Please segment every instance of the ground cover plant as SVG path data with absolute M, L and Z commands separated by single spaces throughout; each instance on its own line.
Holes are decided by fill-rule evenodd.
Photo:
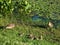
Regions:
M 60 0 L 31 0 L 33 1 L 29 0 L 0 0 L 0 45 L 60 45 Z M 9 25 L 7 24 L 11 24 L 12 22 L 15 26 L 15 27 L 11 29 L 10 29 L 5 28 Z M 49 27 L 48 24 L 50 22 L 54 23 L 53 24 L 53 27 Z

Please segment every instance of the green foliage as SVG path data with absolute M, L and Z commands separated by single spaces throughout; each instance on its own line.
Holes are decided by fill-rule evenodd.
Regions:
M 45 0 L 36 0 L 38 1 L 34 0 L 30 1 L 31 0 L 27 1 L 29 0 L 17 0 L 19 1 L 15 0 L 0 0 L 0 15 L 1 13 L 4 17 L 5 16 L 12 13 L 12 14 L 16 15 L 17 14 L 19 16 L 15 16 L 15 17 L 20 18 L 18 17 L 22 18 L 25 18 L 28 14 L 28 18 L 30 15 L 39 14 L 41 16 L 49 18 L 49 17 L 53 19 L 60 19 L 59 16 L 59 14 L 60 10 L 59 12 L 60 7 L 59 9 L 60 5 L 59 7 L 60 3 L 59 2 L 60 0 L 59 1 L 53 0 L 50 1 L 48 0 L 43 1 Z M 32 3 L 33 3 L 33 4 L 32 5 Z M 16 14 L 14 14 L 14 13 L 15 13 Z M 12 16 L 14 17 L 13 15 Z M 23 14 L 23 17 L 22 16 Z
M 44 30 L 43 31 L 41 29 L 38 29 L 38 28 L 33 28 L 33 29 L 31 28 L 31 30 L 30 33 L 29 33 L 29 26 L 27 27 L 24 26 L 26 28 L 23 28 L 23 25 L 20 26 L 20 27 L 19 26 L 13 29 L 10 29 L 8 30 L 8 29 L 0 30 L 0 45 L 58 45 L 58 43 L 54 43 L 43 39 L 43 40 L 36 40 L 36 39 L 35 40 L 32 40 L 28 38 L 26 36 L 29 33 L 29 34 L 31 33 L 34 34 L 35 36 L 37 36 L 37 33 L 40 33 L 43 32 L 43 35 L 45 35 L 45 33 L 44 32 L 47 31 L 47 30 L 44 31 Z M 22 35 L 22 36 L 18 35 L 20 32 L 21 34 L 24 33 L 24 35 Z M 40 36 L 40 34 L 38 36 Z M 48 32 L 47 33 L 48 33 Z M 49 35 L 49 34 L 48 35 Z
M 0 3 L 0 13 L 3 15 L 10 13 L 14 10 L 13 9 L 11 2 L 12 4 L 11 0 L 2 0 Z
M 32 16 L 36 14 L 38 14 L 38 15 L 49 19 L 49 18 L 53 19 L 60 20 L 60 0 L 56 1 L 58 0 L 0 0 L 0 26 L 5 26 L 10 23 L 15 23 L 20 26 L 14 28 L 14 29 L 9 30 L 7 29 L 0 29 L 0 45 L 58 45 L 60 41 L 60 27 L 60 22 L 57 22 L 57 26 L 56 24 L 57 28 L 59 28 L 59 29 L 52 29 L 53 32 L 52 32 L 47 29 L 40 28 L 38 27 L 33 27 L 32 25 L 32 27 L 28 25 L 31 24 L 36 24 L 34 23 L 39 24 L 44 24 L 44 25 L 48 23 L 49 20 L 38 20 L 33 23 L 31 17 Z M 37 37 L 41 36 L 42 34 L 44 39 L 42 41 L 40 40 L 31 40 L 26 37 L 27 34 L 31 34 L 31 33 Z M 17 34 L 19 33 L 23 33 L 25 34 L 21 37 L 20 35 Z M 23 25 L 19 25 L 22 20 L 23 23 Z M 28 24 L 27 27 L 25 24 L 24 26 L 25 23 Z M 19 23 L 16 23 L 17 22 Z
M 26 1 L 22 1 L 24 0 L 19 1 L 9 0 L 1 0 L 0 3 L 0 15 L 1 13 L 4 17 L 5 16 L 9 14 L 13 13 L 13 11 L 18 11 L 20 13 L 25 12 L 23 13 L 28 13 L 26 12 L 30 10 L 27 10 L 32 6 Z

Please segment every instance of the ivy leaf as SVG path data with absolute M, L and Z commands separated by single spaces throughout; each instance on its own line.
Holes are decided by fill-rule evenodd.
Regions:
M 11 0 L 9 0 L 9 3 L 11 3 Z
M 3 1 L 1 0 L 0 0 L 1 3 Z
M 25 8 L 25 10 L 29 9 L 31 6 L 29 3 Z

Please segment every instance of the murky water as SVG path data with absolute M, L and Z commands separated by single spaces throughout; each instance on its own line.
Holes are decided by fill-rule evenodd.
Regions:
M 59 28 L 60 26 L 60 20 L 55 20 L 51 19 L 51 20 L 47 18 L 42 17 L 37 15 L 33 15 L 35 16 L 32 16 L 32 22 L 33 22 L 37 25 L 47 25 L 49 21 L 52 21 L 54 24 L 55 28 Z

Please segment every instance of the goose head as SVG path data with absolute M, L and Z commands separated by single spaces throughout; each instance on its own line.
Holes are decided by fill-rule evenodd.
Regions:
M 48 25 L 49 27 L 53 27 L 54 26 L 52 22 L 49 22 Z

